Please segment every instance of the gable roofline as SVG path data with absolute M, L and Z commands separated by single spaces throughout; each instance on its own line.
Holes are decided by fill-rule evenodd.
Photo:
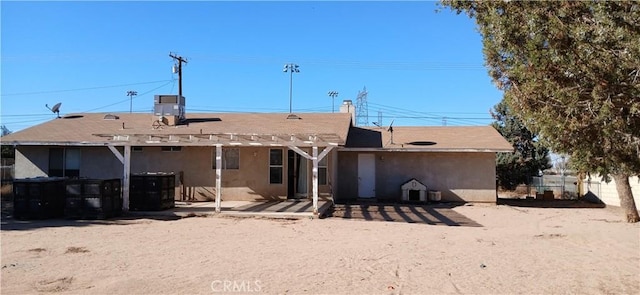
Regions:
M 284 146 L 288 145 L 305 146 L 335 146 L 344 144 L 351 124 L 351 115 L 342 113 L 300 113 L 293 119 L 289 119 L 289 113 L 224 113 L 188 114 L 186 124 L 176 126 L 154 125 L 157 117 L 150 114 L 117 114 L 116 120 L 105 120 L 105 113 L 70 114 L 60 119 L 56 119 L 1 137 L 0 141 L 1 145 L 28 145 L 103 146 L 108 145 L 167 146 L 173 145 L 190 146 L 236 145 L 241 146 Z

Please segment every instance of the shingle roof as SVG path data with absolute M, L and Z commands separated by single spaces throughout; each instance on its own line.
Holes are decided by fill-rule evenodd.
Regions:
M 118 120 L 104 120 L 106 113 L 84 113 L 69 115 L 4 136 L 0 140 L 4 144 L 33 145 L 81 144 L 92 145 L 102 145 L 107 143 L 120 144 L 127 142 L 136 145 L 211 145 L 216 142 L 245 144 L 258 143 L 294 143 L 298 145 L 314 143 L 318 145 L 339 144 L 349 148 L 360 149 L 408 150 L 425 151 L 465 151 L 510 152 L 514 149 L 492 126 L 461 127 L 457 126 L 417 127 L 393 127 L 393 143 L 391 139 L 391 133 L 385 128 L 365 127 L 351 127 L 351 114 L 339 113 L 304 113 L 298 114 L 299 119 L 287 119 L 289 113 L 223 113 L 187 114 L 187 124 L 154 128 L 154 121 L 159 118 L 150 114 L 140 114 L 118 113 Z
M 116 141 L 127 137 L 130 142 L 140 145 L 155 143 L 159 140 L 163 143 L 177 141 L 182 145 L 209 145 L 215 140 L 255 142 L 290 141 L 292 135 L 296 137 L 296 141 L 319 141 L 321 146 L 330 143 L 344 144 L 351 122 L 351 114 L 339 113 L 297 113 L 298 119 L 287 119 L 289 113 L 226 113 L 186 114 L 188 124 L 155 128 L 153 122 L 159 118 L 150 114 L 135 114 L 123 113 L 113 114 L 120 117 L 116 120 L 104 120 L 106 113 L 83 113 L 69 115 L 40 124 L 27 129 L 4 136 L 0 139 L 3 144 L 102 144 L 114 142 L 114 135 L 121 135 Z
M 473 126 L 469 127 L 457 126 L 435 126 L 413 127 L 399 127 L 393 127 L 393 142 L 391 139 L 391 132 L 386 128 L 368 128 L 352 127 L 345 146 L 350 148 L 373 149 L 398 150 L 433 151 L 458 151 L 503 152 L 512 152 L 513 148 L 492 126 Z

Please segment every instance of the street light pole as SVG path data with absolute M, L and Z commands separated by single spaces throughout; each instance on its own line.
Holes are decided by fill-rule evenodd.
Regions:
M 327 94 L 331 97 L 332 97 L 332 113 L 336 112 L 335 111 L 335 99 L 338 95 L 339 93 L 336 91 L 331 91 Z
M 337 91 L 329 91 L 328 94 L 332 99 L 332 113 L 336 112 L 335 111 L 334 105 L 335 97 L 339 96 Z
M 289 112 L 291 115 L 292 111 L 292 77 L 294 72 L 297 73 L 299 73 L 300 72 L 299 67 L 297 64 L 290 63 L 284 65 L 283 72 L 290 72 L 290 88 L 289 103 L 290 107 Z
M 132 102 L 133 96 L 136 96 L 138 94 L 137 91 L 132 91 L 130 90 L 129 92 L 128 90 L 126 95 L 130 97 L 130 113 L 132 113 Z

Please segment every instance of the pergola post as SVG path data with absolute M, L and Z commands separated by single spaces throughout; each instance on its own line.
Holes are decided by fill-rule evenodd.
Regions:
M 130 169 L 131 149 L 131 145 L 124 145 L 124 165 L 122 189 L 123 199 L 123 210 L 128 211 L 130 202 L 130 189 L 129 191 L 130 183 Z
M 124 157 L 112 144 L 107 146 L 116 157 L 123 165 L 123 179 L 121 188 L 123 200 L 122 209 L 128 212 L 129 208 L 129 199 L 130 169 L 131 147 L 130 145 L 123 145 L 124 153 Z
M 215 149 L 216 147 L 216 159 L 215 157 L 216 165 L 216 185 L 215 206 L 215 210 L 217 213 L 221 212 L 221 185 L 222 163 L 222 145 L 220 144 L 216 144 Z
M 313 145 L 312 150 L 312 164 L 313 162 L 312 171 L 312 178 L 313 196 L 312 194 L 313 202 L 313 211 L 316 216 L 318 213 L 318 161 L 319 163 L 318 156 L 318 147 Z
M 312 161 L 312 194 L 313 210 L 316 215 L 319 213 L 318 208 L 319 187 L 318 180 L 318 169 L 319 161 L 323 159 L 334 147 L 330 145 L 324 148 L 322 152 L 318 155 L 318 147 L 313 145 L 312 150 L 312 155 L 310 155 L 298 147 L 293 145 L 289 145 L 288 147 L 305 158 Z

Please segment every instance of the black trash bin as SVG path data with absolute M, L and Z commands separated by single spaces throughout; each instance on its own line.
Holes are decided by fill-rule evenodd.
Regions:
M 66 194 L 65 217 L 76 219 L 103 219 L 121 215 L 121 179 L 77 179 L 75 180 L 68 180 L 66 184 Z
M 129 208 L 133 211 L 158 211 L 173 208 L 175 205 L 174 197 L 175 191 L 175 174 L 171 173 L 140 173 L 138 174 L 132 174 L 130 184 L 130 203 Z
M 38 177 L 36 178 L 16 179 L 13 186 L 14 198 L 14 218 L 19 219 L 42 219 L 62 217 L 64 215 L 65 199 L 65 182 L 66 178 L 56 177 Z

